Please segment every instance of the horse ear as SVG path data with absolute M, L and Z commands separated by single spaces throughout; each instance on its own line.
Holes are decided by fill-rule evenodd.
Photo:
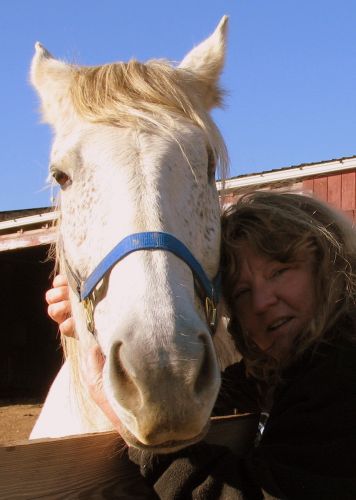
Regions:
M 68 97 L 71 78 L 74 69 L 72 66 L 56 59 L 38 42 L 35 44 L 35 54 L 32 60 L 30 75 L 30 80 L 40 97 L 42 105 L 42 111 L 44 120 L 54 126 L 60 121 L 63 114 L 68 107 L 70 101 Z
M 190 51 L 184 58 L 178 67 L 184 69 L 191 71 L 198 77 L 200 90 L 205 105 L 207 109 L 221 105 L 221 91 L 218 84 L 225 60 L 228 19 L 228 16 L 223 16 L 213 34 Z

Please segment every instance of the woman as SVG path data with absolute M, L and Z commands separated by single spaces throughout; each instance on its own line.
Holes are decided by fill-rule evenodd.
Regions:
M 222 273 L 224 297 L 230 319 L 228 328 L 243 359 L 225 371 L 221 391 L 214 411 L 218 414 L 240 411 L 260 411 L 269 416 L 262 436 L 244 459 L 239 459 L 227 448 L 201 443 L 172 455 L 155 457 L 131 449 L 128 453 L 161 499 L 198 499 L 263 498 L 263 491 L 276 498 L 299 499 L 355 499 L 356 492 L 356 236 L 349 222 L 331 208 L 310 197 L 288 193 L 257 192 L 245 196 L 222 216 Z M 71 312 L 66 297 L 65 281 L 62 286 L 48 292 L 49 314 L 64 328 L 73 329 L 66 315 Z M 90 386 L 94 397 L 115 425 L 120 427 L 100 388 L 100 361 L 94 359 L 88 369 Z

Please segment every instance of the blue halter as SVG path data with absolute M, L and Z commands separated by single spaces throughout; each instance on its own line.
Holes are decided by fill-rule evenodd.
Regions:
M 216 325 L 216 309 L 220 293 L 220 274 L 218 274 L 212 282 L 208 277 L 200 264 L 186 246 L 174 236 L 168 233 L 158 232 L 143 232 L 130 235 L 121 240 L 104 258 L 93 271 L 85 280 L 81 279 L 71 268 L 64 257 L 64 262 L 69 284 L 78 297 L 79 301 L 83 302 L 86 312 L 88 330 L 94 333 L 95 329 L 94 322 L 94 312 L 95 300 L 93 292 L 97 285 L 112 268 L 116 263 L 123 259 L 132 252 L 144 250 L 162 250 L 171 252 L 186 263 L 190 268 L 193 274 L 198 294 L 205 303 L 205 310 L 210 327 L 214 329 Z

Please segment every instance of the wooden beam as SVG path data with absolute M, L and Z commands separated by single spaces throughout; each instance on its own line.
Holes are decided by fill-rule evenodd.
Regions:
M 56 227 L 50 227 L 45 229 L 40 229 L 32 231 L 15 233 L 12 234 L 0 235 L 0 252 L 41 245 L 47 245 L 56 242 Z
M 46 499 L 64 498 L 69 500 L 80 498 L 79 493 L 85 498 L 115 498 L 115 494 L 110 496 L 116 488 L 115 483 L 122 483 L 124 488 L 134 486 L 140 478 L 137 468 L 129 462 L 126 453 L 119 450 L 125 447 L 116 434 L 104 433 L 102 434 L 79 436 L 61 439 L 28 441 L 15 445 L 4 446 L 0 448 L 0 498 L 9 500 L 37 498 Z M 104 491 L 109 495 L 105 496 Z
M 36 226 L 42 225 L 42 228 L 46 224 L 48 225 L 49 222 L 53 222 L 59 218 L 59 212 L 56 211 L 45 212 L 30 216 L 20 217 L 0 222 L 0 231 L 3 231 L 7 229 L 22 228 L 26 226 L 33 225 L 38 225 Z
M 0 446 L 0 498 L 8 500 L 22 500 L 39 498 L 46 500 L 62 498 L 66 500 L 115 498 L 156 498 L 141 477 L 138 468 L 128 460 L 124 443 L 115 431 L 56 439 L 35 440 Z M 221 444 L 232 448 L 238 456 L 242 456 L 252 444 L 256 432 L 258 420 L 258 415 L 241 415 L 243 416 L 220 417 L 212 419 L 212 425 L 206 440 L 211 443 Z

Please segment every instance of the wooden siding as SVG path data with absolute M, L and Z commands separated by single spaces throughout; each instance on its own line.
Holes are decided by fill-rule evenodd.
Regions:
M 342 210 L 347 211 L 356 209 L 355 200 L 356 200 L 355 191 L 355 185 L 356 176 L 355 172 L 351 172 L 342 174 L 342 179 L 341 206 Z
M 328 175 L 311 177 L 305 178 L 301 181 L 292 179 L 285 182 L 275 182 L 267 184 L 237 188 L 221 194 L 220 200 L 221 206 L 227 206 L 235 202 L 244 192 L 255 189 L 270 190 L 289 189 L 312 194 L 320 199 L 325 201 L 343 212 L 352 220 L 356 227 L 356 170 L 334 173 Z
M 310 178 L 303 181 L 303 190 L 311 192 L 320 199 L 324 200 L 342 211 L 356 224 L 356 171 L 349 172 L 344 172 L 340 174 L 334 174 L 326 176 Z

